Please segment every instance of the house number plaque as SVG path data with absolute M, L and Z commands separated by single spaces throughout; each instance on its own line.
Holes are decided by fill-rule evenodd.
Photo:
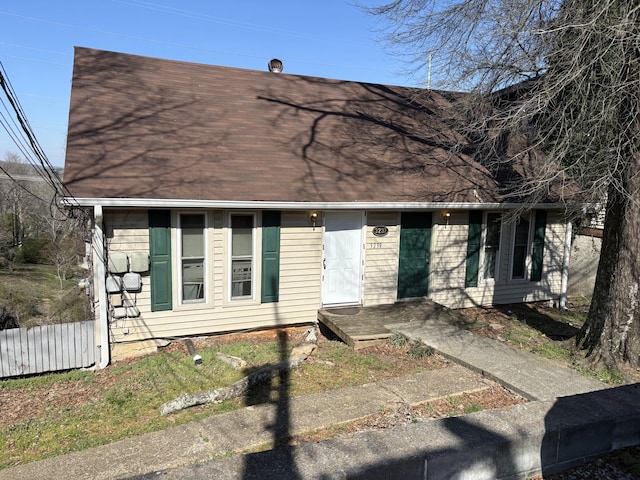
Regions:
M 383 237 L 387 235 L 389 231 L 388 227 L 384 226 L 375 226 L 373 229 L 373 235 L 377 237 Z

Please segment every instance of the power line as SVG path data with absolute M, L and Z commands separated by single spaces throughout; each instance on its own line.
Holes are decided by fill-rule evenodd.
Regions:
M 49 160 L 36 137 L 9 79 L 3 64 L 0 61 L 0 87 L 9 105 L 2 98 L 1 102 L 7 114 L 0 112 L 0 122 L 5 130 L 37 174 L 51 187 L 54 193 L 54 204 L 59 212 L 66 214 L 59 206 L 55 199 L 60 196 L 74 198 L 64 185 L 55 168 Z M 47 202 L 29 190 L 8 172 L 0 166 L 0 170 L 12 181 L 30 194 L 42 201 Z
M 230 51 L 206 48 L 180 43 L 176 43 L 106 30 L 55 21 L 3 11 L 0 11 L 0 15 L 10 16 L 34 22 L 44 23 L 60 27 L 80 30 L 142 42 L 204 53 L 265 60 L 263 55 L 247 54 Z M 116 3 L 160 11 L 177 16 L 189 16 L 203 20 L 216 21 L 223 24 L 236 25 L 249 29 L 266 31 L 276 34 L 285 35 L 314 40 L 314 38 L 297 33 L 253 24 L 220 18 L 194 12 L 185 11 L 181 13 L 177 11 L 161 10 L 153 4 L 136 4 L 121 0 L 112 0 Z M 289 58 L 285 60 L 289 64 L 310 65 L 324 67 L 336 67 L 372 71 L 390 72 L 389 68 L 364 66 L 352 64 L 345 64 L 318 62 Z M 53 63 L 45 61 L 28 59 L 32 61 L 44 63 Z M 321 41 L 326 42 L 326 40 L 317 39 Z M 348 43 L 354 43 L 350 39 Z M 54 65 L 63 65 L 58 63 Z

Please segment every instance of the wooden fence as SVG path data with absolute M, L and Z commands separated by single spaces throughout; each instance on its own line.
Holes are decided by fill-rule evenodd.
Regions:
M 71 323 L 23 328 L 0 330 L 0 378 L 86 367 L 95 365 L 96 351 L 93 321 Z

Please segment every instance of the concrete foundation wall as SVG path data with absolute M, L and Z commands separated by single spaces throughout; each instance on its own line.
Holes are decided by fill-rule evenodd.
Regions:
M 573 242 L 571 251 L 568 284 L 567 289 L 568 296 L 585 296 L 589 297 L 592 295 L 595 281 L 600 254 L 602 240 L 601 238 L 584 235 L 577 235 Z
M 383 479 L 429 480 L 460 479 L 525 479 L 540 473 L 551 474 L 584 462 L 593 457 L 619 448 L 640 444 L 640 385 L 636 384 L 544 402 L 532 402 L 508 408 L 481 412 L 460 417 L 420 422 L 403 427 L 379 431 L 368 431 L 321 442 L 230 458 L 166 472 L 165 478 L 203 478 L 238 479 L 253 472 L 265 480 L 278 478 L 374 480 Z

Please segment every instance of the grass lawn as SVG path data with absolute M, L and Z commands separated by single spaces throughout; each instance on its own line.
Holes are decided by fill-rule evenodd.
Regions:
M 140 359 L 118 362 L 100 371 L 74 371 L 0 381 L 0 404 L 4 406 L 0 422 L 0 468 L 36 460 L 111 442 L 128 437 L 189 422 L 250 405 L 268 402 L 278 394 L 277 379 L 250 392 L 249 396 L 218 404 L 191 408 L 166 416 L 160 414 L 160 405 L 185 393 L 209 390 L 229 385 L 250 373 L 281 360 L 283 347 L 273 332 L 267 334 L 217 337 L 194 341 L 197 352 L 203 359 L 202 365 L 196 366 L 183 341 L 175 342 L 159 352 Z M 447 366 L 448 362 L 437 355 L 415 358 L 409 355 L 409 346 L 398 347 L 388 344 L 356 352 L 341 342 L 321 339 L 315 352 L 298 368 L 291 371 L 287 393 L 292 397 L 354 385 L 362 384 Z M 239 371 L 216 357 L 218 352 L 242 358 L 248 366 Z M 287 355 L 292 346 L 302 340 L 304 330 L 290 330 L 286 348 Z
M 91 318 L 88 296 L 77 285 L 76 277 L 61 281 L 56 275 L 56 268 L 50 265 L 30 264 L 17 264 L 13 273 L 5 269 L 0 269 L 0 312 L 3 316 L 2 323 L 8 319 L 16 321 L 19 327 L 27 328 L 38 325 L 46 325 L 69 322 L 83 321 Z

